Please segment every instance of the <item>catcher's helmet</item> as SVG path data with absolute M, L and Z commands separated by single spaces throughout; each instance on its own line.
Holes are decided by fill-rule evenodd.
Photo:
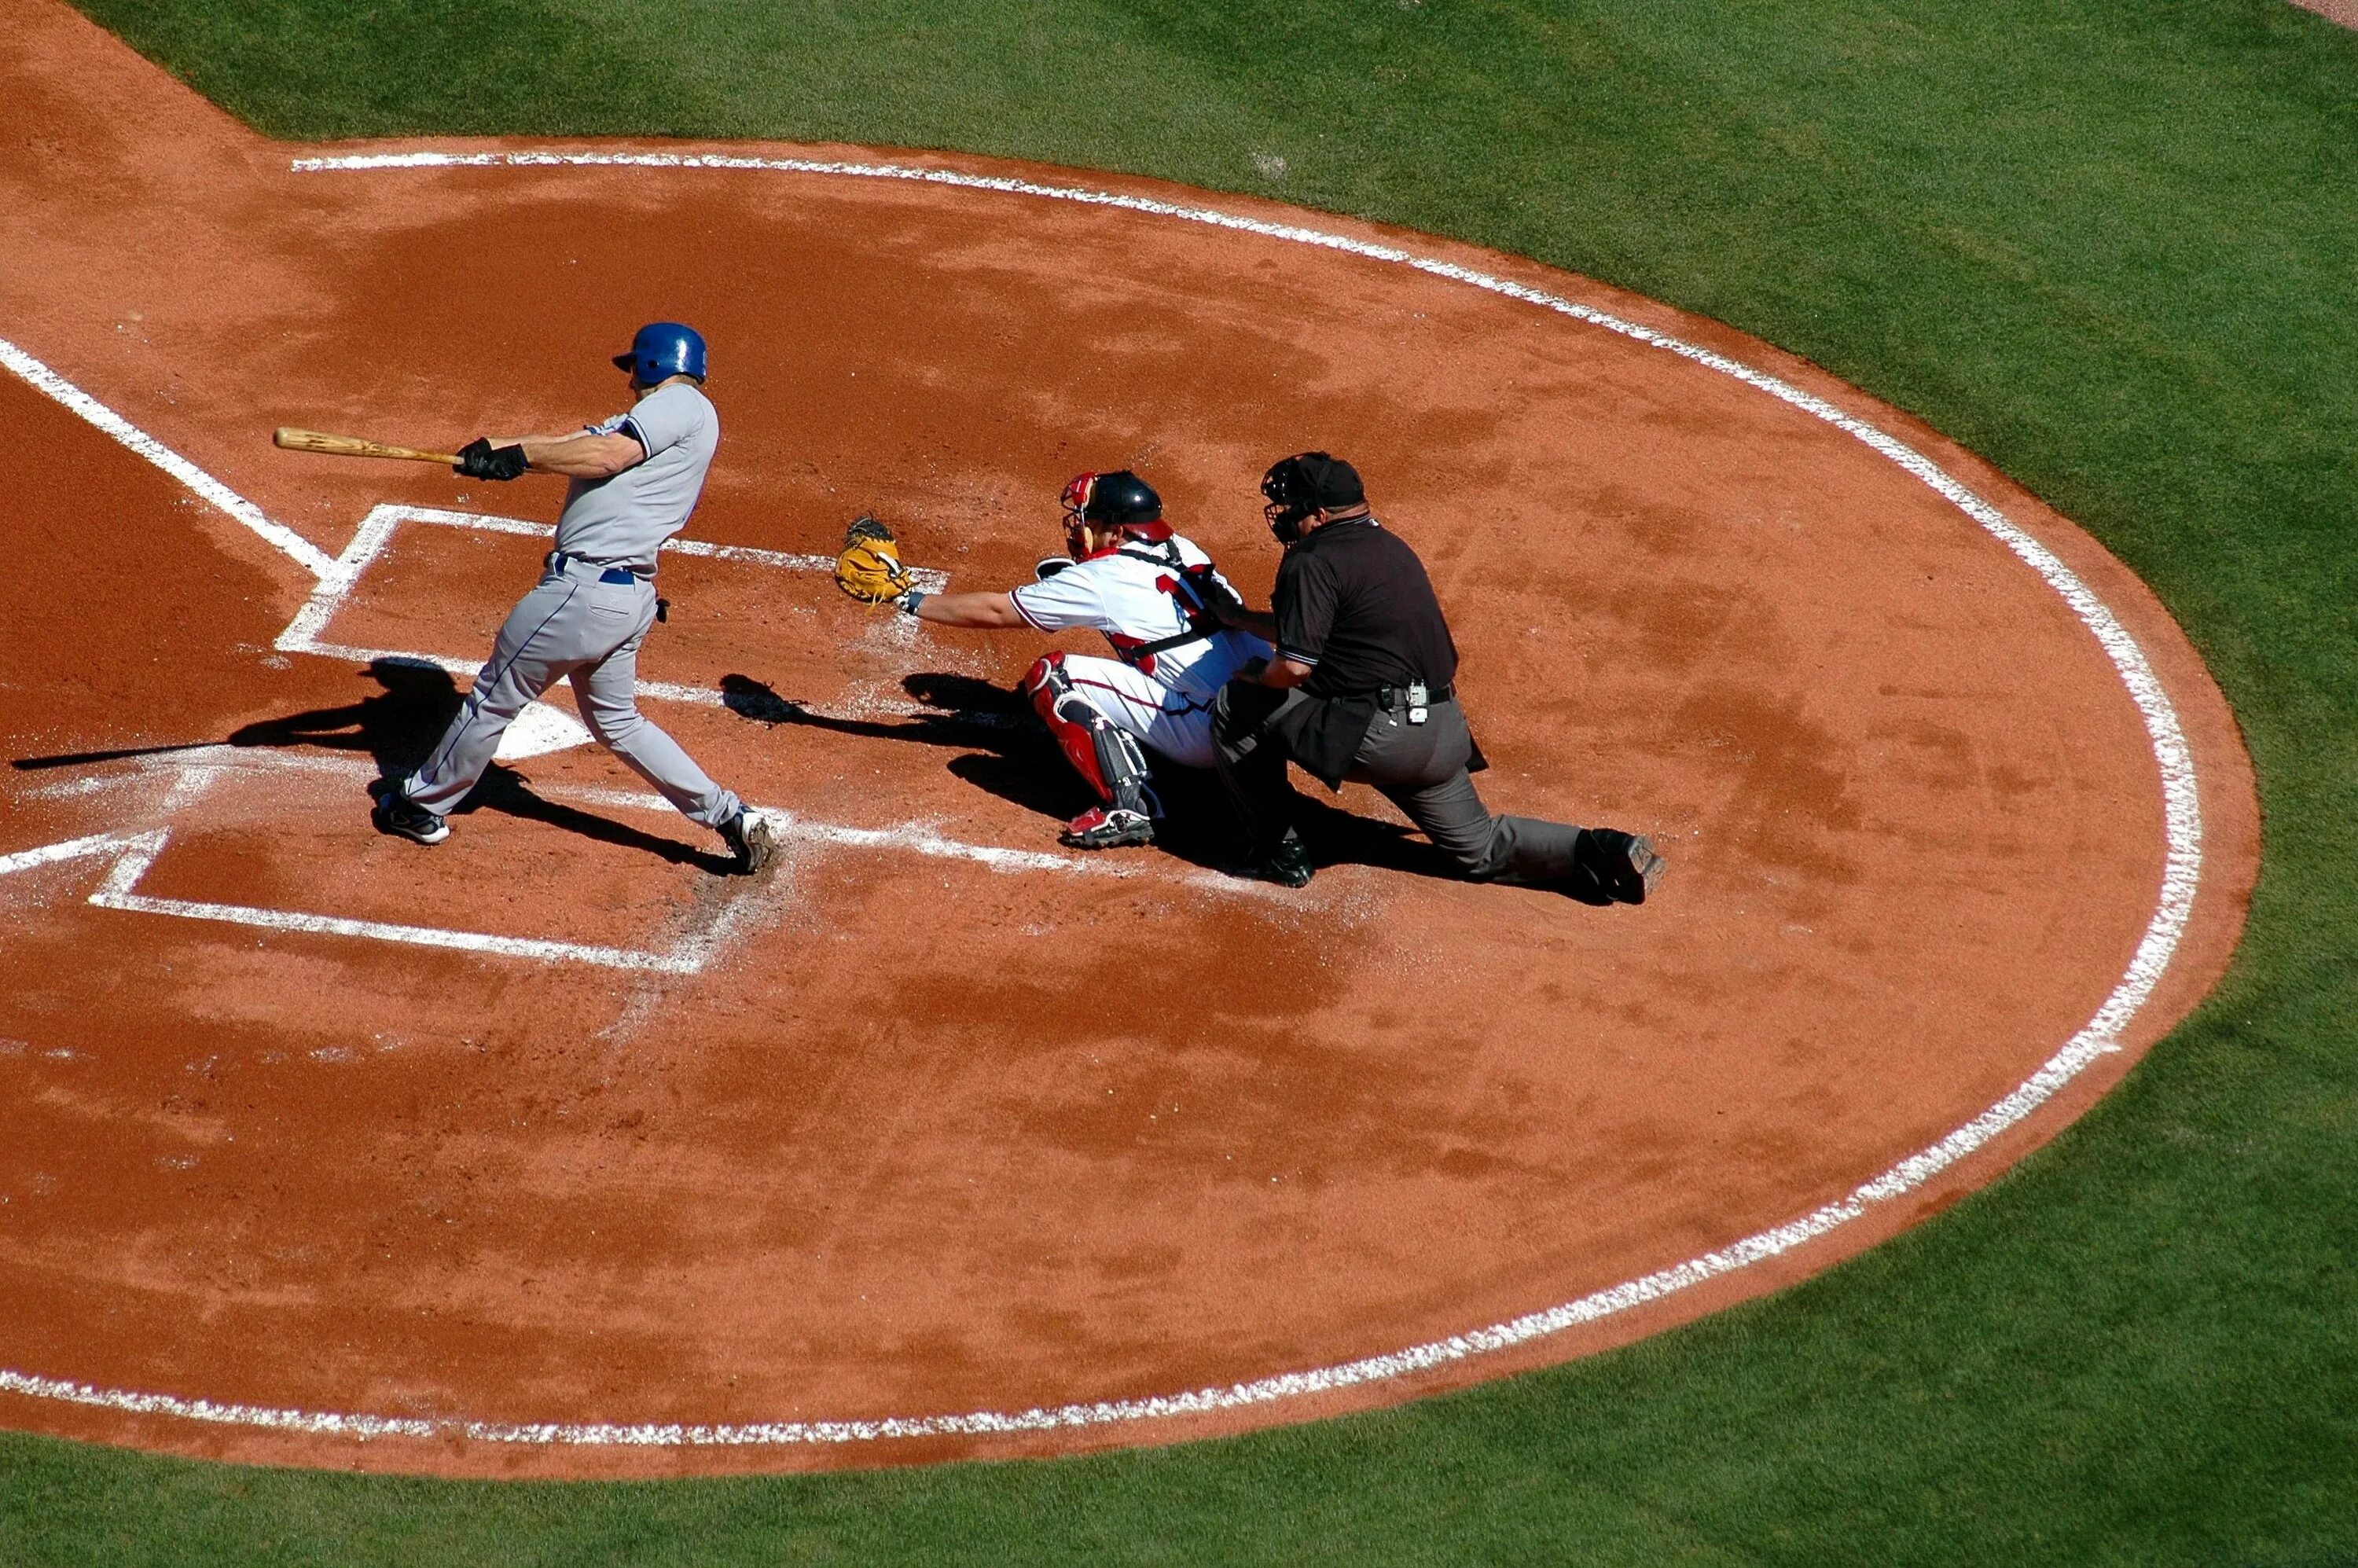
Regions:
M 1066 513 L 1102 526 L 1117 527 L 1158 522 L 1162 517 L 1162 503 L 1156 492 L 1134 473 L 1126 470 L 1102 473 L 1084 473 L 1076 477 L 1064 491 L 1063 504 Z
M 1268 469 L 1260 487 L 1267 502 L 1263 514 L 1275 535 L 1288 543 L 1300 536 L 1299 523 L 1315 510 L 1340 511 L 1365 503 L 1364 487 L 1354 466 L 1322 451 L 1309 451 L 1283 458 Z
M 1082 473 L 1067 484 L 1062 496 L 1069 555 L 1077 562 L 1090 553 L 1084 529 L 1120 533 L 1153 542 L 1168 536 L 1168 529 L 1163 523 L 1161 499 L 1152 487 L 1129 470 L 1102 473 Z
M 679 323 L 657 321 L 640 328 L 628 352 L 612 357 L 616 367 L 631 371 L 635 384 L 650 387 L 673 375 L 687 374 L 701 383 L 706 377 L 707 351 L 704 339 L 694 329 Z

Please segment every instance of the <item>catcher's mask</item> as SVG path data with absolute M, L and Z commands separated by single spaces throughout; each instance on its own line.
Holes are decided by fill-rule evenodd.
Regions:
M 1309 451 L 1282 459 L 1267 470 L 1260 487 L 1266 500 L 1263 515 L 1276 539 L 1288 546 L 1303 537 L 1301 523 L 1315 511 L 1340 511 L 1365 503 L 1364 488 L 1354 466 L 1322 451 Z
M 1087 535 L 1092 531 L 1101 534 L 1121 533 L 1153 541 L 1168 535 L 1168 529 L 1162 524 L 1162 504 L 1157 492 L 1129 470 L 1080 474 L 1069 482 L 1062 494 L 1068 553 L 1076 562 L 1093 553 Z

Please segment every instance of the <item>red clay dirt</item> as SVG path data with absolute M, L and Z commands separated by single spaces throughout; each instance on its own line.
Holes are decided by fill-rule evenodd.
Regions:
M 2346 27 L 2358 28 L 2358 0 L 2292 0 L 2293 4 Z
M 2065 1126 L 2214 983 L 2237 937 L 2258 857 L 2253 780 L 2224 702 L 2152 595 L 2087 536 L 1938 434 L 1740 333 L 1526 261 L 1245 199 L 937 154 L 894 160 L 1149 196 L 1395 244 L 1594 304 L 1789 380 L 1916 446 L 2063 558 L 2137 639 L 2189 736 L 2203 813 L 2201 881 L 2176 957 L 2112 1054 L 2011 1130 L 1911 1193 L 1776 1258 L 1578 1327 L 1409 1374 L 1205 1413 L 1045 1431 L 717 1447 L 478 1442 L 463 1423 L 856 1422 L 1153 1397 L 1333 1366 L 1479 1328 L 1639 1278 L 1833 1202 L 1998 1102 L 2091 1021 L 2156 913 L 2166 848 L 2156 755 L 2120 676 L 2057 592 L 1955 507 L 1850 435 L 1721 373 L 1592 326 L 1398 265 L 1145 213 L 905 181 L 743 171 L 507 168 L 308 174 L 52 0 L 27 0 L 0 47 L 0 333 L 333 556 L 381 502 L 552 519 L 554 487 L 274 452 L 281 422 L 431 444 L 609 413 L 620 391 L 603 360 L 642 319 L 686 318 L 710 336 L 726 436 L 692 537 L 808 555 L 872 508 L 958 588 L 1009 585 L 1059 543 L 1053 498 L 1073 470 L 1134 464 L 1251 593 L 1274 572 L 1252 485 L 1270 458 L 1313 444 L 1353 455 L 1450 607 L 1494 807 L 1650 831 L 1672 863 L 1660 897 L 1638 910 L 1452 882 L 1380 830 L 1298 894 L 1220 877 L 1199 842 L 1082 862 L 1053 843 L 1080 792 L 1042 744 L 910 716 L 958 677 L 1009 684 L 1038 641 L 895 631 L 805 570 L 680 560 L 642 674 L 708 692 L 733 675 L 740 705 L 648 704 L 719 777 L 811 825 L 772 881 L 713 877 L 698 830 L 614 798 L 638 782 L 592 747 L 519 762 L 528 791 L 465 816 L 434 852 L 371 833 L 362 790 L 391 733 L 427 730 L 453 697 L 430 675 L 392 697 L 353 660 L 271 651 L 311 575 L 51 400 L 0 376 L 16 593 L 0 654 L 0 736 L 15 760 L 244 737 L 243 746 L 0 773 L 0 856 L 94 832 L 169 830 L 139 895 L 661 952 L 711 946 L 699 974 L 634 973 L 93 906 L 103 860 L 60 862 L 0 879 L 0 1421 L 26 1429 L 233 1459 L 470 1475 L 644 1475 L 901 1463 L 1170 1441 L 1390 1402 L 1616 1345 L 1823 1269 L 1946 1205 Z M 473 659 L 533 570 L 531 539 L 407 524 L 325 632 L 330 643 Z M 269 1409 L 425 1419 L 433 1435 L 366 1438 L 75 1402 L 61 1385 Z M 925 836 L 1051 859 L 1003 866 L 920 852 Z

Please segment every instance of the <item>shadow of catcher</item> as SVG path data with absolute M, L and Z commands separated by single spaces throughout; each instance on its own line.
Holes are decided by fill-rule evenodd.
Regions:
M 895 721 L 840 719 L 817 714 L 750 675 L 726 674 L 719 683 L 724 706 L 740 717 L 774 728 L 790 724 L 838 733 L 958 750 L 946 769 L 962 780 L 1061 826 L 1098 798 L 1077 776 L 1022 693 L 956 673 L 926 672 L 907 676 L 901 684 L 912 698 L 936 710 Z M 1157 824 L 1154 848 L 1197 867 L 1239 875 L 1250 874 L 1238 859 L 1242 831 L 1212 772 L 1163 763 L 1156 767 L 1152 784 L 1167 813 Z M 1446 855 L 1407 827 L 1366 817 L 1305 795 L 1299 801 L 1299 829 L 1314 858 L 1324 865 L 1355 863 L 1454 882 L 1464 879 Z

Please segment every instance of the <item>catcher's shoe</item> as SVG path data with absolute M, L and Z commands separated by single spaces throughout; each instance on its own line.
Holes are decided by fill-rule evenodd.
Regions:
M 388 785 L 376 794 L 371 820 L 377 830 L 387 835 L 404 837 L 422 845 L 432 846 L 443 841 L 449 836 L 446 818 L 411 801 L 396 785 Z
M 777 848 L 773 833 L 765 819 L 750 811 L 741 811 L 739 815 L 721 826 L 719 830 L 735 858 L 734 871 L 739 874 L 752 875 L 763 871 L 774 859 Z
M 1154 833 L 1152 818 L 1141 812 L 1118 807 L 1094 807 L 1073 819 L 1060 834 L 1060 842 L 1069 847 L 1091 850 L 1152 843 Z
M 1307 885 L 1314 874 L 1314 867 L 1303 844 L 1298 835 L 1289 832 L 1262 858 L 1258 873 L 1262 879 L 1290 888 L 1298 888 Z

